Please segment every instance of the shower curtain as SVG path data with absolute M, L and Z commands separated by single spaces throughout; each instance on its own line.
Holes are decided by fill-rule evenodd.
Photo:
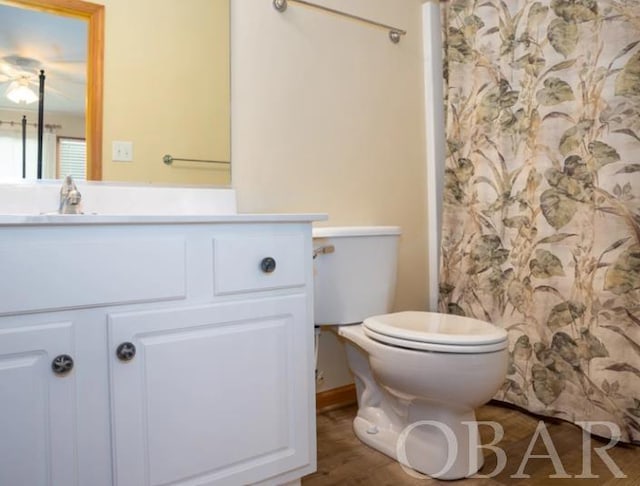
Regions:
M 508 331 L 510 359 L 507 378 L 495 398 L 540 414 L 577 422 L 610 422 L 591 429 L 600 436 L 617 436 L 612 424 L 618 425 L 620 441 L 640 442 L 640 2 L 636 0 L 451 0 L 443 4 L 445 56 L 447 154 L 444 187 L 442 255 L 439 304 L 442 311 L 474 317 L 500 325 Z

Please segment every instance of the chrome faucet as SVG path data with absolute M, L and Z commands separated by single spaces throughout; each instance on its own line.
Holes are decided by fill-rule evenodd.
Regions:
M 75 183 L 70 175 L 67 175 L 64 180 L 61 189 L 60 189 L 59 214 L 83 214 L 81 203 L 81 195 L 77 188 Z

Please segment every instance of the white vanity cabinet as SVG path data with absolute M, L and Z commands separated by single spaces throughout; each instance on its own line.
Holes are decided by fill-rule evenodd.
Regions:
M 76 443 L 75 438 L 77 419 L 75 411 L 76 379 L 72 371 L 67 371 L 71 367 L 70 354 L 74 350 L 73 324 L 67 321 L 34 323 L 5 321 L 5 326 L 0 331 L 0 485 L 16 485 L 75 484 Z M 56 363 L 58 375 L 53 375 L 52 362 Z
M 315 470 L 315 421 L 313 363 L 312 272 L 311 221 L 318 216 L 264 216 L 189 217 L 151 217 L 121 221 L 114 217 L 49 218 L 44 223 L 0 225 L 0 409 L 0 485 L 98 486 L 286 484 Z

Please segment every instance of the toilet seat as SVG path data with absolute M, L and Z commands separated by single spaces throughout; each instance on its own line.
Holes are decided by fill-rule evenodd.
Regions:
M 482 353 L 493 352 L 505 349 L 508 345 L 507 332 L 503 329 L 483 321 L 462 316 L 425 312 L 407 311 L 370 317 L 363 322 L 363 330 L 368 337 L 382 343 L 404 348 L 425 351 L 449 353 Z

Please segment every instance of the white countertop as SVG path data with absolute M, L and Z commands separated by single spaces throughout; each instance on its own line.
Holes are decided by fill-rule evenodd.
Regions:
M 0 227 L 15 226 L 34 226 L 55 225 L 59 226 L 100 225 L 187 224 L 258 223 L 281 223 L 322 221 L 327 219 L 327 214 L 259 214 L 237 213 L 235 189 L 198 186 L 171 186 L 109 183 L 80 181 L 76 184 L 82 195 L 82 215 L 58 214 L 61 181 L 44 181 L 0 182 Z
M 327 219 L 327 214 L 311 213 L 309 214 L 213 214 L 209 215 L 203 214 L 172 214 L 164 215 L 160 214 L 146 215 L 124 214 L 94 214 L 72 215 L 51 214 L 33 215 L 18 214 L 12 215 L 0 215 L 0 226 L 74 225 L 117 225 L 140 224 L 191 224 L 234 223 L 281 223 L 322 221 Z

